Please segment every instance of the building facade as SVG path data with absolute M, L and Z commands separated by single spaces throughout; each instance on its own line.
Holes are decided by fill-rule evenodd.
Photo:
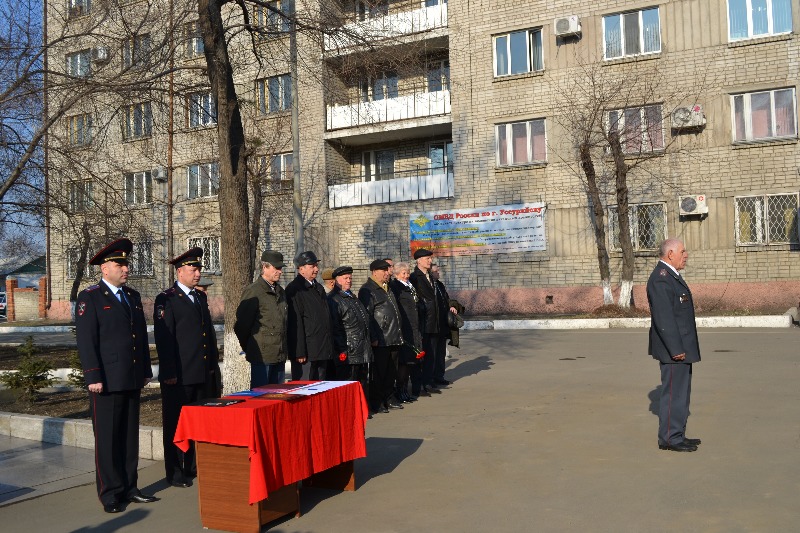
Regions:
M 556 313 L 587 312 L 603 304 L 593 208 L 578 150 L 581 138 L 592 139 L 590 153 L 597 173 L 612 285 L 620 283 L 621 265 L 614 159 L 606 142 L 611 131 L 618 132 L 627 175 L 631 237 L 635 258 L 633 302 L 644 306 L 644 284 L 655 261 L 657 244 L 667 236 L 683 238 L 691 256 L 685 273 L 701 310 L 741 309 L 781 310 L 796 304 L 800 290 L 797 217 L 800 187 L 797 92 L 800 75 L 800 6 L 796 0 L 727 0 L 514 2 L 437 0 L 302 2 L 273 2 L 274 11 L 252 6 L 251 22 L 270 31 L 255 40 L 246 32 L 231 32 L 231 51 L 253 167 L 265 205 L 260 244 L 294 256 L 291 210 L 291 85 L 288 23 L 276 11 L 297 12 L 301 191 L 307 245 L 328 265 L 350 264 L 363 279 L 369 262 L 378 257 L 409 258 L 410 224 L 418 215 L 532 204 L 543 207 L 542 245 L 533 250 L 510 246 L 501 252 L 452 254 L 443 247 L 438 262 L 449 290 L 475 314 Z M 137 26 L 126 25 L 113 45 L 96 42 L 49 54 L 67 69 L 135 73 L 136 55 L 156 54 L 147 66 L 174 65 L 174 77 L 160 76 L 147 86 L 99 97 L 64 118 L 62 133 L 51 137 L 51 181 L 62 183 L 72 209 L 63 216 L 67 230 L 53 235 L 51 255 L 54 314 L 67 309 L 80 227 L 74 221 L 106 204 L 104 214 L 121 213 L 122 227 L 109 227 L 104 236 L 131 230 L 140 247 L 131 284 L 151 298 L 168 283 L 167 252 L 201 244 L 207 251 L 205 274 L 221 282 L 214 104 L 203 69 L 205 60 L 192 6 L 173 18 L 173 30 L 161 37 L 155 20 L 165 20 L 162 3 L 122 2 L 120 10 L 143 21 Z M 50 3 L 51 28 L 107 28 L 115 17 L 100 20 L 87 0 L 69 0 L 67 7 Z M 93 156 L 80 162 L 100 178 L 88 186 L 59 164 L 58 144 L 81 144 Z M 228 21 L 233 29 L 244 19 L 232 9 Z M 64 89 L 49 87 L 54 100 Z

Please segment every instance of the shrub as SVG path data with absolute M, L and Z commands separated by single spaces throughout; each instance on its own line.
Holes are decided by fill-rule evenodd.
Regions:
M 54 381 L 50 374 L 54 369 L 50 360 L 36 356 L 37 349 L 32 336 L 28 336 L 25 342 L 17 349 L 22 357 L 17 372 L 11 372 L 0 375 L 0 381 L 8 388 L 21 391 L 21 398 L 29 402 L 34 402 L 37 398 L 39 389 L 51 386 Z

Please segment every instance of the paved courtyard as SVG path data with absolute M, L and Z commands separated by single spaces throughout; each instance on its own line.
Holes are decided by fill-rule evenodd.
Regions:
M 464 333 L 461 350 L 452 350 L 447 374 L 455 384 L 443 394 L 421 400 L 401 411 L 378 415 L 367 425 L 368 457 L 356 463 L 358 491 L 347 494 L 307 488 L 302 497 L 303 516 L 272 524 L 271 532 L 391 532 L 644 531 L 770 532 L 797 531 L 800 523 L 800 361 L 798 328 L 700 330 L 703 361 L 695 366 L 688 436 L 703 438 L 699 451 L 690 454 L 659 451 L 656 440 L 657 418 L 653 411 L 659 378 L 657 363 L 646 355 L 647 330 L 539 331 L 479 331 Z M 163 498 L 159 504 L 129 506 L 122 515 L 103 514 L 92 483 L 0 508 L 0 523 L 4 532 L 41 531 L 201 531 L 196 487 L 184 490 L 165 487 L 162 462 L 141 469 L 140 487 Z M 11 464 L 0 455 L 0 470 Z M 15 485 L 34 484 L 22 478 Z

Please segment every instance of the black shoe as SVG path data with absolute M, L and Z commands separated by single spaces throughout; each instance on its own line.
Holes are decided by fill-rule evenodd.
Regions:
M 118 502 L 108 504 L 104 504 L 103 507 L 104 512 L 109 513 L 118 513 L 122 512 L 122 508 Z
M 149 495 L 145 495 L 139 492 L 129 497 L 128 496 L 128 501 L 134 503 L 150 503 L 155 502 L 161 500 L 157 497 Z
M 389 413 L 389 408 L 387 407 L 381 407 L 380 412 L 385 413 Z
M 694 446 L 699 446 L 701 443 L 701 439 L 684 438 L 684 439 L 683 443 L 686 444 Z
M 388 401 L 387 405 L 389 409 L 404 409 L 403 405 L 395 401 Z
M 425 388 L 422 388 L 419 393 L 416 394 L 417 398 L 421 396 L 428 397 L 432 396 L 431 395 Z
M 679 452 L 692 452 L 697 450 L 697 446 L 692 445 L 682 442 L 674 445 L 664 444 L 659 444 L 659 450 L 667 450 Z
M 434 381 L 436 383 L 434 384 L 440 385 L 447 386 L 451 384 L 451 382 L 445 379 L 438 379 Z
M 169 482 L 170 485 L 174 487 L 181 488 L 188 488 L 192 486 L 192 482 L 188 480 L 174 480 Z M 142 503 L 147 503 L 145 502 L 139 502 Z
M 424 391 L 430 394 L 432 393 L 435 394 L 440 394 L 443 392 L 437 388 L 434 387 L 429 385 L 430 386 L 423 387 L 423 391 Z

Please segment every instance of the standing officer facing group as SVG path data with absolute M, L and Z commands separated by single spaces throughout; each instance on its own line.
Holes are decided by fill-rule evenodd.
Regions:
M 176 268 L 176 283 L 156 297 L 154 308 L 154 336 L 159 358 L 159 381 L 161 386 L 164 458 L 167 482 L 176 487 L 191 487 L 190 479 L 196 476 L 196 462 L 193 442 L 187 452 L 183 453 L 173 444 L 174 437 L 182 407 L 203 399 L 217 397 L 219 393 L 220 374 L 218 365 L 219 357 L 215 332 L 209 311 L 206 293 L 196 289 L 201 277 L 203 249 L 195 247 L 170 261 Z
M 105 511 L 109 513 L 121 512 L 123 502 L 147 503 L 157 501 L 156 497 L 142 494 L 137 487 L 138 476 L 140 392 L 152 377 L 147 331 L 141 298 L 138 292 L 124 285 L 128 277 L 128 260 L 134 244 L 124 237 L 109 244 L 98 252 L 90 261 L 90 265 L 99 265 L 102 273 L 102 282 L 86 288 L 78 295 L 75 318 L 78 350 L 88 390 L 95 443 L 96 480 L 98 496 Z
M 659 417 L 658 444 L 660 449 L 682 452 L 696 451 L 701 439 L 688 439 L 685 434 L 688 416 L 691 390 L 692 364 L 701 361 L 691 291 L 679 272 L 686 266 L 688 254 L 683 243 L 676 239 L 667 239 L 660 245 L 659 254 L 660 260 L 647 281 L 647 296 L 651 314 L 651 325 L 649 335 L 649 354 L 659 362 L 661 373 L 661 387 L 659 403 Z

